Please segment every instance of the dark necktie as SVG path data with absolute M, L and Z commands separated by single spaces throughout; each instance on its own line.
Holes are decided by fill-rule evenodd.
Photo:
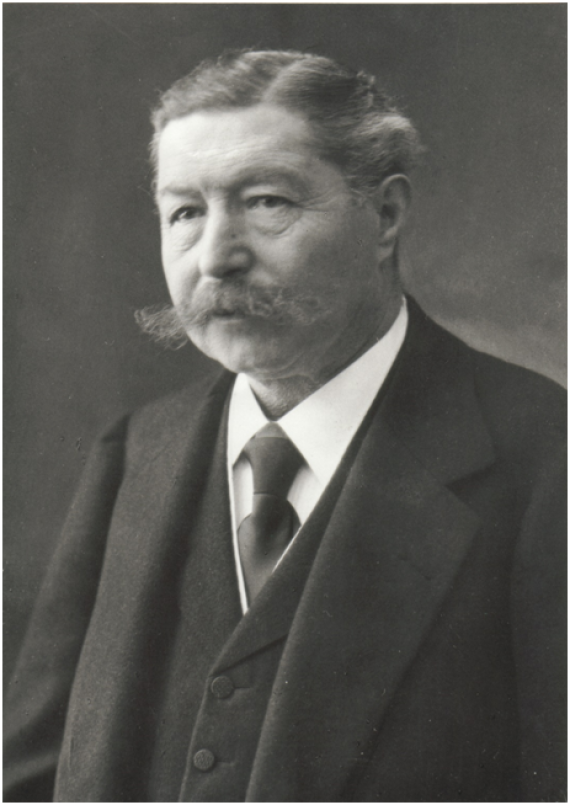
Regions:
M 252 513 L 243 520 L 238 530 L 238 544 L 249 602 L 253 601 L 267 580 L 299 526 L 299 521 L 295 511 L 287 499 L 288 492 L 303 461 L 301 454 L 276 423 L 269 423 L 256 434 L 245 446 L 243 452 L 252 466 L 254 491 Z

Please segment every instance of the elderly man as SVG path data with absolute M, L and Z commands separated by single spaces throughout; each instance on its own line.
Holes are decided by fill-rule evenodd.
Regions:
M 11 687 L 7 731 L 7 799 L 118 801 L 496 801 L 564 799 L 564 399 L 559 387 L 536 375 L 474 351 L 432 323 L 400 287 L 397 244 L 410 202 L 409 173 L 421 147 L 415 130 L 365 74 L 348 71 L 326 58 L 292 52 L 241 52 L 201 66 L 167 91 L 154 115 L 156 182 L 164 268 L 174 308 L 140 316 L 145 328 L 162 337 L 186 336 L 225 369 L 211 381 L 150 405 L 110 428 L 96 445 L 44 585 Z

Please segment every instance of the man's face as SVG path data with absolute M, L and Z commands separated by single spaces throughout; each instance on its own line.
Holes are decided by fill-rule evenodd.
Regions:
M 371 203 L 355 201 L 338 167 L 321 159 L 310 144 L 308 124 L 302 117 L 276 106 L 263 104 L 246 109 L 197 112 L 168 123 L 160 137 L 158 152 L 157 197 L 161 221 L 163 266 L 172 299 L 191 339 L 199 349 L 229 369 L 268 381 L 298 376 L 315 377 L 351 357 L 357 351 L 364 332 L 374 327 L 382 313 L 383 289 L 378 266 L 378 217 Z

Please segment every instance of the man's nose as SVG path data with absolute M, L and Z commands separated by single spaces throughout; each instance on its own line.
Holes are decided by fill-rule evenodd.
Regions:
M 217 211 L 209 214 L 206 220 L 199 244 L 198 267 L 202 275 L 220 278 L 229 274 L 246 272 L 252 267 L 254 258 L 241 222 L 237 216 L 225 211 Z

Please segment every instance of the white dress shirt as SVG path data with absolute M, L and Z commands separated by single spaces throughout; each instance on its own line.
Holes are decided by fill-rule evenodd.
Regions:
M 341 372 L 279 419 L 278 424 L 297 448 L 305 460 L 293 482 L 288 497 L 298 516 L 302 528 L 339 465 L 342 458 L 382 385 L 403 343 L 407 327 L 408 315 L 404 298 L 399 314 L 388 332 L 366 352 Z M 237 539 L 237 531 L 243 519 L 252 512 L 253 476 L 248 459 L 242 455 L 243 448 L 253 435 L 269 422 L 251 390 L 246 376 L 239 374 L 236 379 L 230 400 L 227 451 L 229 488 L 234 550 L 242 610 L 246 613 L 248 605 Z

